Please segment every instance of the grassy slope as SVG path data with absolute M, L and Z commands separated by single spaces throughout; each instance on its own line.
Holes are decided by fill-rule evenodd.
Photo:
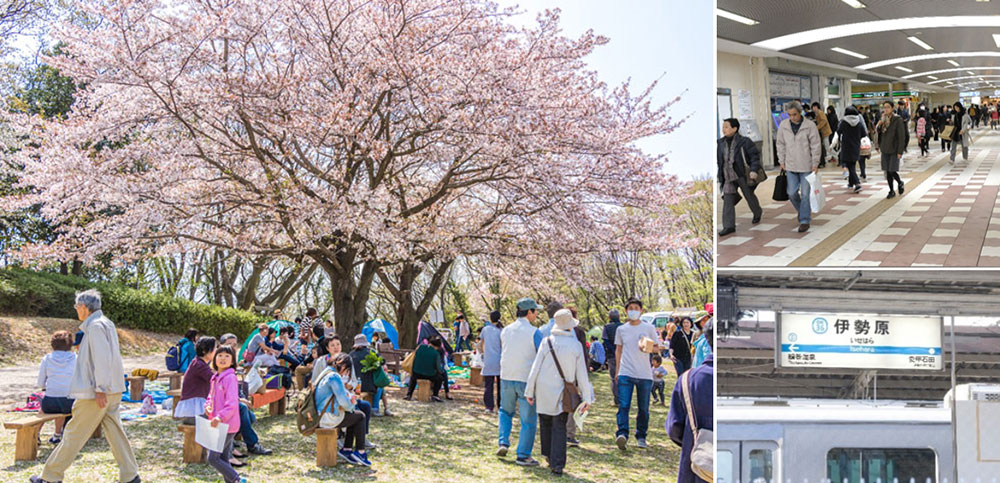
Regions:
M 275 456 L 255 457 L 241 474 L 254 482 L 306 482 L 330 480 L 363 481 L 463 481 L 546 480 L 552 477 L 540 454 L 538 435 L 533 455 L 543 463 L 539 468 L 524 468 L 514 465 L 513 450 L 505 460 L 492 455 L 496 448 L 496 417 L 485 413 L 473 400 L 481 393 L 464 388 L 452 393 L 459 400 L 440 404 L 401 401 L 397 392 L 391 394 L 390 408 L 398 417 L 373 419 L 371 425 L 372 438 L 379 446 L 370 457 L 376 465 L 371 469 L 347 465 L 324 469 L 315 467 L 315 442 L 313 438 L 303 438 L 294 430 L 294 416 L 265 417 L 266 411 L 258 411 L 258 428 L 263 444 L 275 450 Z M 658 405 L 651 408 L 648 450 L 640 450 L 631 445 L 627 453 L 622 453 L 614 446 L 615 414 L 606 372 L 591 376 L 596 385 L 598 401 L 580 437 L 583 446 L 568 449 L 567 481 L 675 481 L 680 450 L 668 440 L 664 430 L 667 408 Z M 185 465 L 180 462 L 182 438 L 168 417 L 125 423 L 139 462 L 144 481 L 173 482 L 222 481 L 208 465 Z M 66 481 L 115 481 L 117 468 L 104 440 L 89 442 L 76 462 L 66 474 Z M 5 430 L 0 437 L 0 481 L 26 481 L 30 475 L 39 473 L 52 445 L 43 442 L 38 463 L 13 463 L 14 432 Z M 20 415 L 0 412 L 0 420 L 16 419 Z M 51 425 L 43 430 L 43 440 L 51 433 Z M 635 408 L 629 423 L 634 428 Z M 514 445 L 518 428 L 515 418 Z M 672 387 L 672 376 L 666 387 Z
M 59 330 L 66 330 L 73 334 L 78 330 L 80 322 L 75 320 L 42 317 L 0 316 L 0 367 L 19 363 L 38 364 L 42 357 L 51 351 L 50 340 L 52 333 Z M 136 355 L 163 354 L 171 344 L 175 344 L 180 336 L 137 330 L 119 328 L 118 332 L 123 355 Z

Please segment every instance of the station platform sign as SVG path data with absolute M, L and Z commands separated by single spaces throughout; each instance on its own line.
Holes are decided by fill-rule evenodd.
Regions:
M 869 314 L 826 313 L 783 313 L 777 316 L 776 366 L 783 368 L 846 368 L 870 370 L 886 369 L 939 371 L 944 369 L 942 345 L 943 335 L 943 319 L 939 317 L 893 316 Z

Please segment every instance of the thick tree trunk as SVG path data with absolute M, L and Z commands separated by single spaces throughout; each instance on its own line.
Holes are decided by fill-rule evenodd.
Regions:
M 326 250 L 309 254 L 324 270 L 329 276 L 334 313 L 334 324 L 338 335 L 341 339 L 345 350 L 350 350 L 353 338 L 356 334 L 360 333 L 366 317 L 366 308 L 373 280 L 379 267 L 378 262 L 370 260 L 360 263 L 360 273 L 355 269 L 358 252 L 352 249 L 342 248 L 334 253 Z
M 395 301 L 396 328 L 399 334 L 399 342 L 401 347 L 410 349 L 415 348 L 419 322 L 426 314 L 439 289 L 446 284 L 453 261 L 449 260 L 437 267 L 420 301 L 414 301 L 413 288 L 414 284 L 422 272 L 422 269 L 413 264 L 406 263 L 400 268 L 396 284 L 382 271 L 378 272 L 380 279 L 394 297 Z
M 75 258 L 72 263 L 72 267 L 71 274 L 77 276 L 83 276 L 83 264 L 80 260 Z

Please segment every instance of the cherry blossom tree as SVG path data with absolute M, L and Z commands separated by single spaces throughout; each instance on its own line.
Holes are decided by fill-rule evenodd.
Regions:
M 38 139 L 33 148 L 16 152 L 19 179 L 32 192 L 2 200 L 17 207 L 41 203 L 43 215 L 64 227 L 55 243 L 24 246 L 17 255 L 32 261 L 82 251 L 84 260 L 112 252 L 119 259 L 180 253 L 194 248 L 213 247 L 250 257 L 310 258 L 329 276 L 337 330 L 344 338 L 359 332 L 373 281 L 378 277 L 396 293 L 402 325 L 413 327 L 429 305 L 408 295 L 413 280 L 433 266 L 432 280 L 460 254 L 572 259 L 573 255 L 624 244 L 658 248 L 687 243 L 678 217 L 668 209 L 684 198 L 686 185 L 663 173 L 664 156 L 644 154 L 635 144 L 638 139 L 671 132 L 677 125 L 664 106 L 650 102 L 651 85 L 633 95 L 629 85 L 608 88 L 585 65 L 584 57 L 608 40 L 591 32 L 572 40 L 560 32 L 558 11 L 545 12 L 532 28 L 518 28 L 508 21 L 515 11 L 477 0 L 302 0 L 290 3 L 237 0 L 103 0 L 78 5 L 87 24 L 62 23 L 52 29 L 67 54 L 45 60 L 82 86 L 71 114 L 62 121 L 23 116 L 11 120 Z

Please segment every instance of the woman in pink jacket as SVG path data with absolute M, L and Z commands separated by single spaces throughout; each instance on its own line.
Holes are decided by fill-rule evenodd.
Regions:
M 212 427 L 218 427 L 219 423 L 224 423 L 228 425 L 227 435 L 222 452 L 209 451 L 208 463 L 222 475 L 226 483 L 246 482 L 234 469 L 229 461 L 232 455 L 234 437 L 239 432 L 240 426 L 238 391 L 238 384 L 233 365 L 236 358 L 233 349 L 228 346 L 220 346 L 216 351 L 212 365 L 216 372 L 211 378 L 211 388 L 205 406 L 205 416 L 210 418 Z

